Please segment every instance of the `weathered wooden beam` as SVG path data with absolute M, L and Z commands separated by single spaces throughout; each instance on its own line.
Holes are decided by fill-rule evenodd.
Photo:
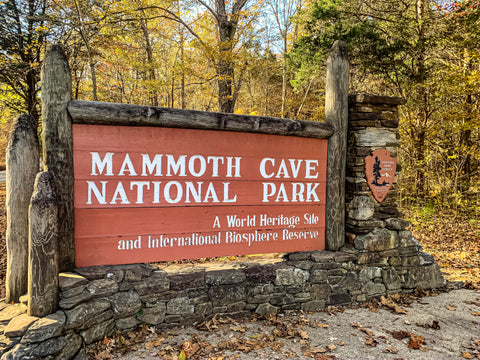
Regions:
M 327 185 L 326 226 L 326 246 L 328 250 L 338 250 L 345 244 L 345 184 L 348 116 L 349 61 L 345 44 L 341 41 L 336 41 L 330 51 L 327 63 L 325 114 L 325 119 L 327 123 L 332 125 L 334 129 L 334 133 L 329 140 L 328 146 L 327 169 Z
M 42 82 L 42 114 L 43 136 L 43 152 L 45 167 L 53 176 L 56 180 L 57 192 L 59 199 L 59 207 L 58 211 L 59 221 L 59 233 L 60 271 L 66 271 L 74 269 L 74 223 L 73 190 L 74 181 L 73 172 L 73 148 L 71 120 L 67 110 L 67 105 L 71 100 L 71 78 L 69 66 L 62 45 L 53 45 L 47 50 L 44 61 L 41 78 Z
M 6 180 L 6 198 L 7 220 L 6 241 L 7 253 L 6 288 L 6 303 L 19 302 L 19 297 L 27 293 L 28 255 L 28 210 L 36 176 L 39 169 L 39 147 L 37 133 L 37 122 L 27 114 L 17 116 L 13 124 L 6 153 L 6 163 L 7 167 Z
M 29 256 L 28 279 L 28 315 L 36 316 L 40 317 L 45 316 L 56 311 L 58 303 L 58 278 L 59 274 L 58 251 L 58 203 L 55 188 L 54 177 L 48 172 L 42 172 L 37 175 L 33 196 L 32 194 L 29 211 L 30 227 L 28 243 Z
M 287 135 L 322 139 L 329 138 L 333 132 L 332 126 L 323 122 L 318 122 L 276 118 L 220 113 L 134 105 L 84 101 L 74 100 L 68 104 L 68 110 L 75 124 L 110 125 L 149 126 L 231 131 L 281 135 Z

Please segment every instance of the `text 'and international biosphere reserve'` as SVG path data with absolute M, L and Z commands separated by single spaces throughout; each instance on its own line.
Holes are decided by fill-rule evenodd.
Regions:
M 168 128 L 74 125 L 75 225 L 76 266 L 146 262 L 230 255 L 316 250 L 324 248 L 326 168 L 327 140 L 258 134 Z

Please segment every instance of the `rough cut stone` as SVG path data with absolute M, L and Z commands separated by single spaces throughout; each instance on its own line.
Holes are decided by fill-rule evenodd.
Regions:
M 316 311 L 321 310 L 325 308 L 325 301 L 323 300 L 314 300 L 302 304 L 301 307 L 302 310 L 307 311 Z
M 382 276 L 382 269 L 379 267 L 365 267 L 363 268 L 362 268 L 359 274 L 360 278 L 362 282 L 366 282 L 375 278 L 378 278 Z
M 214 286 L 209 289 L 208 293 L 213 305 L 216 306 L 220 306 L 227 305 L 233 302 L 237 301 L 241 301 L 246 299 L 246 294 L 245 287 L 238 285 L 234 286 L 228 285 L 223 285 L 221 286 Z
M 74 333 L 71 334 L 66 336 L 65 337 L 66 344 L 63 348 L 60 353 L 56 356 L 55 360 L 61 360 L 70 359 L 77 353 L 80 348 L 82 344 L 82 339 L 78 334 Z
M 138 282 L 134 283 L 134 287 L 140 296 L 152 294 L 157 294 L 169 290 L 170 284 L 167 277 L 164 273 L 157 273 L 156 271 L 153 275 Z
M 166 308 L 164 303 L 157 303 L 155 306 L 143 309 L 143 310 L 141 314 L 137 316 L 138 320 L 139 320 L 147 324 L 154 325 L 161 323 L 165 320 L 166 312 Z
M 395 132 L 388 129 L 380 128 L 369 128 L 362 130 L 358 130 L 354 135 L 355 143 L 357 146 L 374 147 L 383 147 L 390 146 L 398 144 L 398 140 L 396 136 Z
M 328 304 L 333 305 L 337 305 L 348 304 L 352 302 L 350 295 L 346 293 L 331 293 L 329 296 L 328 300 Z
M 151 265 L 147 264 L 133 264 L 125 266 L 122 267 L 124 271 L 124 281 L 131 282 L 137 282 L 151 275 L 154 270 L 154 269 Z
M 138 323 L 138 321 L 136 317 L 135 316 L 131 316 L 126 318 L 120 319 L 116 319 L 115 322 L 116 328 L 120 330 L 121 331 L 132 329 L 136 327 Z M 147 322 L 145 321 L 145 323 L 149 323 Z
M 345 262 L 356 261 L 358 257 L 356 253 L 353 253 L 341 252 L 340 251 L 335 254 L 335 261 L 338 262 L 343 263 Z
M 312 251 L 311 254 L 311 260 L 318 263 L 325 262 L 330 262 L 334 261 L 334 254 L 336 253 L 329 251 Z
M 60 353 L 67 344 L 67 340 L 63 337 L 55 337 L 39 343 L 26 344 L 20 343 L 14 346 L 10 351 L 6 353 L 2 356 L 2 360 L 13 360 L 28 359 L 32 358 L 34 359 L 38 358 L 42 359 L 50 356 L 54 356 Z
M 356 248 L 359 250 L 372 251 L 381 251 L 395 248 L 399 246 L 398 236 L 396 231 L 392 231 L 385 229 L 377 229 L 372 232 L 366 235 L 361 235 L 357 236 L 354 243 Z
M 208 315 L 212 313 L 212 308 L 213 310 L 212 303 L 210 302 L 205 302 L 207 303 L 203 303 L 196 305 L 195 309 L 195 313 L 199 315 Z
M 268 303 L 263 303 L 265 304 L 260 304 L 257 308 L 255 312 L 261 315 L 264 315 L 268 313 L 277 313 L 279 309 L 279 308 Z
M 270 264 L 260 265 L 250 266 L 243 270 L 246 276 L 246 282 L 259 283 L 265 283 L 274 282 L 276 278 L 276 270 L 274 266 Z
M 386 293 L 386 286 L 381 283 L 377 283 L 370 281 L 369 281 L 362 286 L 362 292 L 366 294 L 366 295 L 370 297 L 375 296 L 382 295 Z
M 20 337 L 24 335 L 27 330 L 33 323 L 40 318 L 34 316 L 30 316 L 26 314 L 22 314 L 12 319 L 9 323 L 4 330 L 4 335 L 7 337 Z
M 121 318 L 136 314 L 142 307 L 142 302 L 139 295 L 134 291 L 130 291 L 128 292 L 119 292 L 111 296 L 110 299 L 112 306 L 113 313 L 116 318 Z
M 310 282 L 313 283 L 318 283 L 325 282 L 327 279 L 328 270 L 319 269 L 315 269 L 317 270 L 312 270 L 310 277 Z
M 74 296 L 66 298 L 62 298 L 59 303 L 59 307 L 66 310 L 71 309 L 80 304 L 90 300 L 94 298 L 94 294 L 90 292 L 85 289 L 81 294 Z
M 73 273 L 68 272 L 64 273 L 60 273 L 59 276 L 59 288 L 61 291 L 65 291 L 84 285 L 88 283 L 88 280 L 84 277 L 80 275 Z
M 427 266 L 421 266 L 414 268 L 410 269 L 405 276 L 405 282 L 404 287 L 410 289 L 418 287 L 425 289 L 441 288 L 445 286 L 445 280 L 442 276 L 439 266 L 435 262 L 435 264 Z
M 71 310 L 65 311 L 66 316 L 67 318 L 65 326 L 65 329 L 71 329 L 78 328 L 82 327 L 84 323 L 110 309 L 110 301 L 103 299 L 97 299 L 86 303 L 81 304 Z
M 292 261 L 300 261 L 309 260 L 311 255 L 310 252 L 296 252 L 294 253 L 289 253 L 288 255 L 288 259 Z
M 425 252 L 420 252 L 420 265 L 429 265 L 434 263 L 435 261 L 434 257 L 429 253 Z
M 383 282 L 387 290 L 389 290 L 400 289 L 402 285 L 402 281 L 400 276 L 395 270 L 391 269 L 387 269 L 382 271 L 382 276 Z
M 348 213 L 348 216 L 356 220 L 368 220 L 372 218 L 374 214 L 375 206 L 375 200 L 368 196 L 355 196 L 349 205 L 350 209 Z
M 62 332 L 64 328 L 66 321 L 66 317 L 63 311 L 56 311 L 58 312 L 49 315 L 40 319 L 31 325 L 25 334 L 22 339 L 22 343 L 35 343 L 44 341 L 50 338 L 58 337 Z
M 242 271 L 234 269 L 229 269 L 227 270 L 223 270 L 207 271 L 205 275 L 205 281 L 207 285 L 211 285 L 215 286 L 222 285 L 229 285 L 241 283 L 246 280 L 246 276 Z
M 182 315 L 186 314 L 190 314 L 194 313 L 194 305 L 191 305 L 188 297 L 184 297 L 180 298 L 175 298 L 171 300 L 167 303 L 166 312 L 168 314 L 178 314 Z
M 386 226 L 388 229 L 402 231 L 406 229 L 409 225 L 409 222 L 406 220 L 395 218 L 389 218 L 385 220 Z
M 201 288 L 205 286 L 205 275 L 204 270 L 200 272 L 196 272 L 180 274 L 175 274 L 167 276 L 170 283 L 170 290 L 182 290 L 194 288 Z
M 0 334 L 0 354 L 4 352 L 6 352 L 11 349 L 19 342 L 19 338 L 10 338 L 6 337 L 2 334 L 1 336 Z
M 80 334 L 84 341 L 87 345 L 99 340 L 103 339 L 105 335 L 107 335 L 114 329 L 115 323 L 113 319 L 97 324 L 88 329 L 84 330 Z
M 307 271 L 295 268 L 287 268 L 283 269 L 276 269 L 276 279 L 275 283 L 278 285 L 303 285 L 309 278 L 309 272 Z
M 117 292 L 118 292 L 118 284 L 116 281 L 109 279 L 101 279 L 92 281 L 87 285 L 86 290 L 90 293 L 95 297 L 104 297 L 109 296 Z
M 7 325 L 13 318 L 22 314 L 25 313 L 27 309 L 25 305 L 21 304 L 14 304 L 6 307 L 1 311 L 0 312 L 0 324 L 5 325 Z

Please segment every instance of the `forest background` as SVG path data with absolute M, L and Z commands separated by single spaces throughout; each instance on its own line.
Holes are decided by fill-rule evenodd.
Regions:
M 403 97 L 408 101 L 400 110 L 401 149 L 398 155 L 402 168 L 399 196 L 401 207 L 415 228 L 417 238 L 458 278 L 479 281 L 480 209 L 480 0 L 447 1 L 441 0 L 99 0 L 0 0 L 0 167 L 5 165 L 4 151 L 11 122 L 17 114 L 26 112 L 40 125 L 40 69 L 47 44 L 60 42 L 65 46 L 71 67 L 74 99 L 92 100 L 282 117 L 322 122 L 324 115 L 325 64 L 329 48 L 339 38 L 347 44 L 351 65 L 350 91 Z

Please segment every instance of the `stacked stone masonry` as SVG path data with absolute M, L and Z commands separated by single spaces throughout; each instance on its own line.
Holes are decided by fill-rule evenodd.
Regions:
M 208 265 L 190 266 L 171 265 L 160 268 L 145 264 L 77 268 L 74 273 L 63 273 L 60 277 L 60 298 L 58 311 L 43 318 L 27 316 L 25 304 L 0 304 L 0 348 L 1 360 L 26 358 L 63 359 L 79 358 L 85 347 L 118 330 L 126 332 L 142 324 L 166 328 L 203 321 L 216 314 L 237 317 L 294 310 L 317 311 L 331 305 L 352 304 L 390 293 L 409 292 L 418 287 L 426 289 L 443 288 L 446 284 L 431 254 L 426 253 L 408 230 L 408 222 L 401 219 L 396 204 L 395 184 L 384 201 L 379 203 L 374 200 L 365 179 L 364 158 L 376 149 L 385 148 L 395 157 L 398 144 L 398 121 L 397 106 L 402 103 L 402 99 L 363 95 L 350 96 L 346 192 L 346 244 L 338 252 L 320 251 L 291 253 L 280 257 L 251 262 L 219 266 Z

